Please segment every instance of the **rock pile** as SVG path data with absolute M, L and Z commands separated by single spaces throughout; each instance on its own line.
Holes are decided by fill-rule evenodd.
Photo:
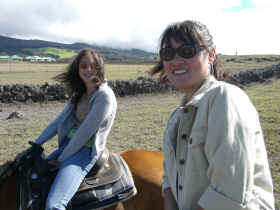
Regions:
M 135 80 L 122 81 L 118 80 L 114 81 L 108 81 L 109 86 L 111 87 L 116 95 L 116 96 L 121 97 L 129 95 L 133 95 L 147 93 L 154 93 L 165 92 L 171 90 L 175 90 L 171 85 L 167 84 L 163 84 L 159 83 L 158 79 L 140 77 Z
M 16 112 L 13 112 L 10 114 L 9 115 L 6 119 L 8 120 L 11 119 L 23 119 L 24 118 L 24 114 L 18 111 L 14 111 Z
M 47 83 L 41 86 L 18 85 L 20 84 L 12 85 L 0 85 L 0 102 L 5 103 L 11 103 L 16 101 L 21 102 L 26 102 L 30 101 L 35 102 L 52 101 L 63 100 L 67 100 L 68 96 L 65 90 L 62 86 L 57 84 L 53 85 Z M 168 91 L 174 89 L 170 85 L 166 84 L 160 84 L 157 79 L 140 77 L 135 80 L 122 81 L 118 80 L 114 81 L 108 81 L 108 85 L 112 88 L 115 93 L 117 97 L 121 97 L 125 96 L 146 93 L 155 93 Z
M 254 82 L 262 82 L 266 81 L 266 80 L 274 77 L 279 78 L 280 78 L 280 64 L 276 64 L 278 65 L 274 65 L 269 68 L 259 69 L 253 69 L 242 72 L 232 75 L 227 78 L 227 82 L 232 83 L 239 85 L 247 85 Z
M 49 101 L 58 100 L 62 100 L 67 99 L 67 95 L 65 91 L 61 86 L 56 84 L 54 85 L 49 85 L 47 82 L 45 85 L 39 86 L 19 85 L 20 84 L 10 85 L 0 85 L 0 102 L 5 103 L 10 103 L 15 101 L 24 102 L 30 101 L 35 102 Z

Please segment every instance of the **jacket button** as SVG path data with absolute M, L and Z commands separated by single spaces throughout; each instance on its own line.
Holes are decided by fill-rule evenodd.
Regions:
M 185 161 L 186 160 L 182 159 L 178 162 L 183 165 L 185 162 Z
M 187 136 L 186 134 L 182 134 L 181 138 L 182 136 L 182 140 L 183 138 L 184 140 L 188 137 Z
M 179 185 L 178 188 L 180 190 L 184 189 L 183 188 L 182 185 Z

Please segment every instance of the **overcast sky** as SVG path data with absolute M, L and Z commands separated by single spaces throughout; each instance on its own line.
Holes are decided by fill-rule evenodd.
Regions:
M 105 0 L 0 0 L 0 35 L 28 39 L 40 39 L 50 41 L 55 41 L 64 43 L 83 42 L 122 48 L 137 48 L 149 51 L 156 52 L 158 48 L 158 40 L 161 34 L 167 25 L 174 22 L 188 19 L 200 21 L 207 25 L 214 38 L 218 53 L 227 54 L 248 54 L 276 54 L 280 55 L 280 28 L 279 24 L 280 16 L 280 0 L 192 0 Z

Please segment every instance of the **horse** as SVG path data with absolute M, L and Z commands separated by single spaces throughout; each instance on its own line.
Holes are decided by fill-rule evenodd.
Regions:
M 163 156 L 161 152 L 150 151 L 146 150 L 138 150 L 126 150 L 119 153 L 124 160 L 127 164 L 132 174 L 135 185 L 137 189 L 137 193 L 135 196 L 128 200 L 113 206 L 105 209 L 107 210 L 163 210 L 163 199 L 161 193 L 162 176 L 163 170 L 162 166 Z M 16 194 L 17 182 L 19 177 L 19 173 L 20 172 L 16 171 L 8 177 L 5 182 L 0 185 L 0 210 L 18 210 L 16 206 Z M 13 163 L 9 162 L 1 166 L 4 167 L 8 167 Z

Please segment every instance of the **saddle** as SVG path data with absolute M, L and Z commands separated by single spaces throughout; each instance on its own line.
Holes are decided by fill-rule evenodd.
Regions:
M 137 193 L 130 170 L 125 162 L 119 154 L 109 152 L 107 149 L 102 152 L 94 166 L 84 179 L 75 195 L 68 204 L 67 210 L 90 210 L 104 208 L 114 205 L 119 202 L 129 199 Z M 20 206 L 22 210 L 44 210 L 47 196 L 53 181 L 57 173 L 58 169 L 54 169 L 53 165 L 50 165 L 43 155 L 42 155 L 34 159 L 34 164 L 30 167 L 24 170 L 20 187 Z

